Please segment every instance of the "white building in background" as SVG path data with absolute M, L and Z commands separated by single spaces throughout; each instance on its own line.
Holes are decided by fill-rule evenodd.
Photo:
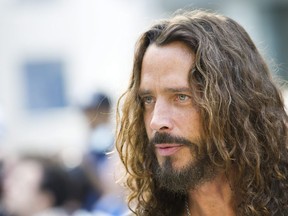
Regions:
M 80 99 L 85 99 L 88 93 L 95 90 L 104 90 L 114 98 L 114 102 L 127 86 L 132 65 L 134 45 L 139 34 L 154 19 L 168 15 L 169 11 L 187 5 L 191 8 L 210 8 L 230 16 L 242 24 L 247 30 L 266 55 L 274 58 L 281 57 L 283 62 L 283 55 L 279 54 L 274 38 L 276 33 L 270 30 L 276 26 L 266 25 L 268 11 L 265 16 L 265 8 L 259 6 L 262 1 L 225 0 L 211 1 L 184 1 L 160 0 L 156 1 L 134 0 L 0 0 L 0 105 L 5 115 L 6 135 L 0 147 L 10 150 L 21 150 L 32 149 L 36 151 L 53 152 L 67 148 L 76 150 L 83 149 L 86 136 L 86 126 L 81 115 L 75 106 Z M 265 0 L 266 9 L 270 7 Z M 282 37 L 288 34 L 283 31 Z
M 150 22 L 152 10 L 148 12 L 147 2 L 128 0 L 121 1 L 115 0 L 31 0 L 0 0 L 0 105 L 5 115 L 7 130 L 6 139 L 2 142 L 1 147 L 10 150 L 21 150 L 32 149 L 36 151 L 53 151 L 68 147 L 84 148 L 86 135 L 86 128 L 81 114 L 75 105 L 94 90 L 104 90 L 116 100 L 128 82 L 130 69 L 132 64 L 134 43 L 140 30 L 144 28 L 145 23 Z

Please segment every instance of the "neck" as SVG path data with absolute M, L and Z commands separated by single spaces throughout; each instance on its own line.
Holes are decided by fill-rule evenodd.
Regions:
M 222 215 L 229 216 L 235 216 L 233 208 L 233 196 L 231 188 L 227 178 L 225 174 L 220 174 L 222 175 L 217 176 L 213 181 L 207 182 L 195 189 L 189 192 L 188 197 L 188 204 L 191 215 L 196 216 L 224 216 Z

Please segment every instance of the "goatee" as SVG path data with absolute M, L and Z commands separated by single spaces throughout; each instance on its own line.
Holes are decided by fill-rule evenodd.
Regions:
M 208 182 L 215 178 L 217 173 L 214 165 L 211 161 L 206 150 L 202 147 L 201 152 L 198 146 L 205 146 L 199 141 L 198 145 L 194 143 L 183 137 L 179 137 L 173 136 L 167 133 L 156 133 L 154 137 L 150 141 L 148 150 L 149 155 L 152 155 L 152 168 L 153 176 L 155 181 L 158 186 L 171 192 L 176 193 L 186 194 L 188 190 L 194 189 L 206 182 Z M 191 155 L 186 155 L 191 157 L 191 161 L 182 168 L 174 168 L 173 165 L 172 156 L 166 156 L 165 162 L 160 166 L 156 157 L 155 150 L 155 144 L 160 144 L 163 143 L 175 143 L 179 144 L 184 145 L 190 148 Z M 192 156 L 195 157 L 192 161 Z

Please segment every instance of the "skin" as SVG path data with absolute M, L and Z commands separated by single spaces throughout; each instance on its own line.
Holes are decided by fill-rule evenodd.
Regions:
M 201 128 L 199 116 L 197 109 L 192 102 L 192 96 L 191 89 L 188 82 L 188 74 L 192 69 L 192 65 L 194 57 L 188 49 L 182 44 L 178 43 L 174 43 L 163 47 L 158 47 L 155 45 L 151 45 L 146 52 L 143 61 L 141 77 L 140 90 L 139 92 L 145 108 L 144 115 L 145 126 L 148 137 L 150 139 L 154 136 L 156 132 L 165 132 L 175 136 L 181 136 L 190 140 L 191 142 L 196 143 L 200 136 Z M 173 162 L 173 167 L 178 169 L 184 166 L 193 159 L 190 149 L 186 146 L 178 146 L 176 152 L 170 156 Z M 161 155 L 159 150 L 157 147 L 156 154 L 160 166 L 166 160 L 166 156 Z
M 168 133 L 174 136 L 180 136 L 190 140 L 193 144 L 198 145 L 202 130 L 200 115 L 197 106 L 193 103 L 192 90 L 188 82 L 188 76 L 193 67 L 195 56 L 191 50 L 184 44 L 180 42 L 173 42 L 164 46 L 158 46 L 153 44 L 148 47 L 143 59 L 139 92 L 140 97 L 144 106 L 144 119 L 147 135 L 150 140 L 157 132 L 163 132 Z M 194 190 L 189 191 L 189 206 L 191 215 L 196 216 L 212 215 L 214 216 L 221 215 L 230 216 L 234 215 L 231 205 L 231 200 L 232 193 L 225 175 L 220 172 L 218 176 L 212 181 L 204 183 Z M 164 143 L 155 147 L 155 152 L 159 165 L 162 166 L 169 156 L 173 169 L 179 170 L 196 160 L 195 155 L 190 148 L 184 145 Z
M 20 216 L 30 216 L 40 212 L 51 207 L 54 201 L 52 196 L 47 192 L 40 190 L 39 186 L 42 179 L 42 168 L 37 162 L 31 161 L 21 161 L 9 172 L 4 182 L 4 202 L 8 212 L 14 213 Z

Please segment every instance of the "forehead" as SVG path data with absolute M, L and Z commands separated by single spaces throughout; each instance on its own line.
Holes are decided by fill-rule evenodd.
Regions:
M 182 42 L 173 42 L 163 46 L 159 46 L 155 44 L 150 45 L 147 50 L 144 56 L 142 64 L 141 72 L 140 89 L 143 89 L 147 88 L 167 86 L 172 87 L 180 87 L 178 86 L 187 87 L 188 85 L 188 78 L 189 74 L 194 66 L 194 62 L 195 56 L 193 52 Z
M 183 61 L 183 62 L 187 60 L 187 58 L 191 58 L 194 57 L 194 53 L 187 45 L 182 42 L 178 41 L 177 41 L 164 45 L 158 45 L 154 43 L 150 45 L 147 49 L 143 58 L 143 59 L 142 63 L 146 62 L 147 63 L 152 62 L 150 63 L 155 63 L 155 57 L 157 57 L 157 61 L 160 59 L 167 59 L 169 58 L 175 62 L 179 61 Z

